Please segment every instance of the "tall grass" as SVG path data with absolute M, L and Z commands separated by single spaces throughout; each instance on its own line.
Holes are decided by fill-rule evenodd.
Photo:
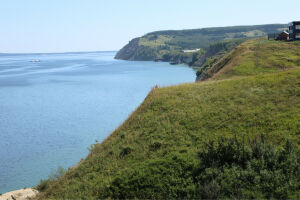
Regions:
M 229 55 L 230 63 L 224 63 L 226 64 L 219 63 L 215 66 L 212 67 L 212 70 L 207 72 L 208 76 L 218 80 L 238 76 L 248 76 L 260 74 L 265 73 L 271 73 L 275 72 L 282 71 L 293 68 L 300 68 L 300 42 L 269 41 L 265 39 L 257 39 L 253 41 L 248 41 L 242 44 L 239 48 Z M 215 74 L 213 68 L 217 68 L 222 69 L 219 73 Z

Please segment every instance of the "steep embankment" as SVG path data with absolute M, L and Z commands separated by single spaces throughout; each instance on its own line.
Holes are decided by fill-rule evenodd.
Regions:
M 248 42 L 234 51 L 227 62 L 212 79 L 219 79 L 152 90 L 139 108 L 116 130 L 102 143 L 95 146 L 87 158 L 80 162 L 77 167 L 68 170 L 66 174 L 56 180 L 43 182 L 39 187 L 43 189 L 40 198 L 61 199 L 101 199 L 105 198 L 126 199 L 139 198 L 143 199 L 198 198 L 210 199 L 217 198 L 278 198 L 282 199 L 293 198 L 300 198 L 300 85 L 299 56 L 289 55 L 290 51 L 280 50 L 287 45 L 293 45 L 295 54 L 299 55 L 298 43 L 281 43 L 254 40 Z M 272 65 L 248 65 L 253 62 L 258 63 L 262 62 L 266 58 L 251 55 L 259 54 L 261 48 L 268 50 L 274 50 Z M 283 68 L 280 63 L 284 63 L 287 67 Z M 259 41 L 259 48 L 251 48 L 256 46 Z
M 285 24 L 271 24 L 269 25 L 243 26 L 208 28 L 187 30 L 169 31 L 160 31 L 149 33 L 139 38 L 136 38 L 131 41 L 116 54 L 116 59 L 133 60 L 158 60 L 172 62 L 185 63 L 191 65 L 200 66 L 201 62 L 195 63 L 199 60 L 203 60 L 210 55 L 205 55 L 208 47 L 214 43 L 226 40 L 235 40 L 241 38 L 252 38 L 265 36 L 268 33 L 272 33 L 281 31 L 287 27 Z M 201 49 L 200 51 L 194 52 L 184 53 L 184 50 L 191 50 L 194 49 Z

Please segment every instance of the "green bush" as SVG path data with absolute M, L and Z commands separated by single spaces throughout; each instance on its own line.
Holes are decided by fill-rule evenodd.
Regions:
M 182 198 L 188 198 L 193 196 L 193 191 L 195 190 L 192 178 L 192 169 L 194 168 L 192 160 L 188 160 L 182 156 L 178 155 L 174 155 L 144 163 L 136 169 L 128 169 L 124 170 L 121 174 L 114 179 L 111 184 L 107 190 L 107 197 L 111 197 L 114 199 L 132 199 L 136 198 L 141 199 L 159 199 Z
M 40 183 L 34 188 L 41 192 L 46 190 L 49 186 L 61 177 L 66 174 L 67 170 L 66 171 L 63 167 L 59 166 L 55 172 L 51 173 L 48 177 L 48 179 L 44 180 L 40 180 Z
M 131 147 L 125 146 L 127 147 L 123 147 L 121 150 L 119 155 L 121 156 L 119 157 L 123 157 L 131 153 L 133 150 Z
M 193 199 L 240 198 L 277 198 L 282 199 L 295 198 L 299 198 L 300 184 L 300 150 L 290 143 L 288 140 L 284 148 L 280 148 L 270 143 L 265 142 L 263 137 L 249 141 L 238 141 L 236 138 L 228 139 L 221 138 L 216 142 L 211 141 L 203 146 L 197 157 L 188 157 L 187 154 L 172 154 L 158 159 L 143 163 L 134 169 L 126 169 L 114 178 L 107 190 L 107 197 L 119 199 L 134 199 L 132 198 L 146 199 L 195 198 Z
M 199 197 L 206 199 L 215 198 L 216 193 L 219 198 L 274 198 L 285 199 L 292 198 L 294 194 L 300 191 L 300 153 L 299 148 L 294 147 L 288 140 L 284 148 L 279 148 L 272 144 L 266 143 L 262 137 L 246 143 L 241 142 L 236 139 L 231 139 L 227 141 L 223 139 L 219 140 L 218 143 L 211 142 L 206 144 L 206 148 L 199 152 L 200 163 L 196 170 L 194 175 L 197 185 L 197 190 Z
M 155 142 L 149 146 L 149 148 L 151 151 L 155 151 L 161 148 L 162 145 L 161 142 Z
M 50 185 L 52 182 L 52 181 L 48 179 L 46 180 L 40 180 L 40 182 L 36 187 L 37 190 L 41 192 L 46 190 Z

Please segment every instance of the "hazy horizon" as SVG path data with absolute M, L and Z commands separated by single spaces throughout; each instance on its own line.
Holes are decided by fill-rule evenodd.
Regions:
M 26 53 L 18 52 L 10 53 L 0 52 L 0 56 L 1 54 L 6 55 L 22 54 L 66 54 L 70 53 L 68 54 L 84 53 L 89 53 L 104 52 L 116 52 L 119 50 L 97 50 L 93 51 L 75 51 L 59 52 L 24 52 Z
M 77 50 L 71 51 L 65 51 L 47 52 L 0 52 L 0 56 L 2 54 L 59 54 L 76 53 L 81 53 L 98 52 L 116 52 L 120 50 L 123 46 L 122 45 L 119 49 L 111 50 L 83 50 L 75 51 Z M 164 31 L 181 30 L 190 30 L 188 29 L 162 29 L 157 31 Z M 267 25 L 265 24 L 252 24 L 248 25 L 231 25 L 234 26 L 244 26 Z M 214 28 L 216 26 L 211 26 L 213 27 L 209 27 L 193 28 L 194 29 L 210 28 Z M 142 36 L 150 32 L 148 32 L 139 36 L 136 37 L 138 37 Z M 272 23 L 275 24 L 285 24 L 283 23 Z M 229 26 L 218 26 L 221 27 L 231 27 Z M 151 31 L 151 32 L 155 32 L 156 31 Z M 135 38 L 132 38 L 129 40 L 133 39 Z M 124 45 L 126 45 L 125 43 Z
M 63 0 L 65 1 L 54 0 L 50 2 L 30 0 L 25 1 L 17 0 L 2 0 L 0 10 L 1 15 L 0 22 L 1 27 L 5 27 L 0 30 L 0 53 L 54 53 L 77 52 L 110 51 L 117 51 L 125 45 L 132 39 L 153 31 L 168 30 L 196 29 L 201 28 L 247 25 L 274 24 L 285 24 L 291 21 L 299 20 L 297 14 L 298 4 L 300 7 L 300 2 L 295 0 L 290 1 L 290 6 L 283 7 L 279 0 L 271 1 L 263 1 L 255 0 L 248 3 L 232 0 L 221 2 L 214 0 L 207 2 L 203 2 L 195 0 L 179 1 L 166 0 L 162 2 L 158 0 L 145 1 L 133 0 L 129 0 L 125 1 L 119 0 L 106 1 L 102 0 L 90 0 L 86 1 L 74 0 Z

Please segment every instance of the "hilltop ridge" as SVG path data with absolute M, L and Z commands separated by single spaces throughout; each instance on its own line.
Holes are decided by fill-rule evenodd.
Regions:
M 242 26 L 221 27 L 183 30 L 172 30 L 151 32 L 141 37 L 135 38 L 133 39 L 117 53 L 115 57 L 116 59 L 131 60 L 146 60 L 144 61 L 155 60 L 179 63 L 184 63 L 196 67 L 200 67 L 204 63 L 206 58 L 214 56 L 220 52 L 214 52 L 214 54 L 205 54 L 209 50 L 211 45 L 218 42 L 251 38 L 262 37 L 268 34 L 281 31 L 287 28 L 287 24 L 270 24 L 266 25 Z M 200 49 L 200 51 L 196 52 L 185 53 L 184 50 L 192 50 L 195 49 Z

